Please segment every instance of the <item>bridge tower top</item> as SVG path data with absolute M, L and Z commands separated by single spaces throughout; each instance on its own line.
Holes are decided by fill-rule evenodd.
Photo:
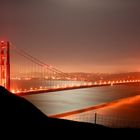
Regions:
M 6 89 L 10 90 L 10 50 L 9 48 L 10 46 L 8 41 L 0 41 L 0 85 L 4 86 Z

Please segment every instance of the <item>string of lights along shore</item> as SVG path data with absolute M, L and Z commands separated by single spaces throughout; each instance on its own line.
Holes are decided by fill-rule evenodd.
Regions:
M 87 79 L 83 77 L 74 76 L 74 75 L 61 71 L 46 63 L 29 54 L 25 51 L 15 46 L 11 43 L 8 41 L 0 41 L 0 85 L 4 86 L 6 88 L 10 91 L 17 94 L 27 94 L 39 92 L 53 91 L 58 90 L 73 89 L 78 88 L 108 85 L 112 86 L 116 84 L 133 83 L 135 83 L 140 82 L 140 79 L 128 79 L 120 80 L 114 81 L 116 80 L 109 81 L 111 80 L 101 81 L 90 81 Z

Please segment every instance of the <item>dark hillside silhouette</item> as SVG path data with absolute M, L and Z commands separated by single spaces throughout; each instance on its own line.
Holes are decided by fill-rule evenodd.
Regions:
M 18 133 L 26 135 L 27 134 L 33 134 L 34 136 L 40 133 L 40 131 L 43 135 L 47 133 L 49 135 L 54 136 L 56 136 L 51 134 L 53 133 L 60 132 L 59 134 L 63 135 L 65 132 L 73 134 L 85 135 L 85 133 L 92 134 L 96 135 L 101 136 L 100 134 L 98 135 L 98 133 L 107 132 L 109 135 L 112 131 L 115 132 L 123 132 L 123 133 L 120 134 L 126 134 L 122 130 L 123 129 L 113 129 L 98 125 L 87 123 L 77 122 L 52 118 L 50 118 L 44 114 L 31 103 L 19 96 L 15 95 L 11 93 L 1 86 L 0 87 L 0 133 L 1 135 L 4 131 L 7 134 L 13 130 L 14 134 Z M 131 131 L 133 130 L 131 129 L 124 129 L 131 132 L 138 132 L 138 130 Z
M 82 128 L 84 129 L 89 128 L 99 127 L 103 128 L 101 126 L 90 124 L 84 123 L 80 123 L 72 121 L 63 120 L 51 118 L 48 117 L 44 114 L 31 103 L 26 100 L 23 98 L 13 94 L 8 91 L 4 88 L 0 86 L 0 122 L 1 126 L 2 126 L 10 128 L 17 127 L 17 129 L 22 129 L 23 127 L 27 127 L 29 130 L 29 128 L 39 130 L 43 128 L 49 129 L 66 128 Z

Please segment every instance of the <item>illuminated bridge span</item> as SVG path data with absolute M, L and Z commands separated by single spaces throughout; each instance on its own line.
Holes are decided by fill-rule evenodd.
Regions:
M 93 86 L 106 85 L 120 84 L 123 83 L 140 82 L 140 80 L 134 80 L 114 81 L 94 82 L 86 81 L 86 79 L 68 74 L 61 71 L 56 68 L 53 67 L 32 56 L 25 51 L 14 46 L 10 43 L 7 41 L 1 41 L 0 44 L 0 85 L 4 86 L 6 88 L 10 91 L 14 93 L 31 93 L 47 91 L 52 91 L 66 89 L 77 88 Z
M 1 41 L 0 44 L 0 84 L 9 90 L 15 93 L 25 93 L 39 91 L 45 91 L 49 90 L 62 89 L 76 87 L 89 84 L 89 82 L 85 82 L 81 79 L 79 78 L 63 72 L 47 64 L 32 56 L 23 50 L 18 48 L 7 41 Z

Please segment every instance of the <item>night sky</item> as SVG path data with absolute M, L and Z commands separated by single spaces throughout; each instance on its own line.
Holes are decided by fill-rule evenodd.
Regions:
M 0 38 L 3 39 L 8 40 L 16 46 L 25 50 L 29 53 L 45 62 L 54 66 L 65 72 L 119 72 L 140 71 L 140 1 L 136 0 L 0 0 Z

